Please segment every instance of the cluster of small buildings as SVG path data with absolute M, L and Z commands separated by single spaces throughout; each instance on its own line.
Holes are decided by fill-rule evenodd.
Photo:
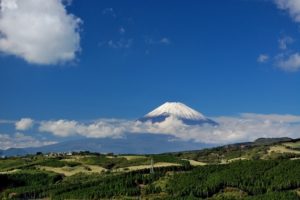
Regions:
M 50 153 L 42 154 L 46 157 L 52 157 L 67 156 L 71 156 L 75 153 L 73 152 L 48 152 Z

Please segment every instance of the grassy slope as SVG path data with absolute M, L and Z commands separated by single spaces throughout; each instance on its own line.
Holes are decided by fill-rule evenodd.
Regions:
M 228 145 L 220 147 L 213 148 L 196 151 L 191 151 L 175 153 L 173 155 L 183 159 L 187 159 L 200 162 L 208 164 L 224 164 L 229 163 L 233 161 L 239 160 L 266 159 L 273 159 L 282 157 L 286 157 L 295 158 L 300 157 L 300 148 L 298 148 L 300 145 L 300 140 L 286 141 L 281 142 L 276 140 L 275 142 L 268 142 L 264 141 L 263 143 L 252 143 L 240 144 Z

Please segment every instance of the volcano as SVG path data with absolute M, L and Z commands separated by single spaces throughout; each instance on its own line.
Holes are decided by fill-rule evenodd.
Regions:
M 181 120 L 184 124 L 189 125 L 199 125 L 201 126 L 206 124 L 207 125 L 217 126 L 219 124 L 218 123 L 206 117 L 201 113 L 180 102 L 166 102 L 152 111 L 147 114 L 143 117 L 137 120 L 143 122 L 159 123 L 165 121 L 167 118 L 172 117 Z

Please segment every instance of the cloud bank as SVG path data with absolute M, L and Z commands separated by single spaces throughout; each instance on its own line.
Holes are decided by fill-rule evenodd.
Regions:
M 129 133 L 136 134 L 143 133 L 162 134 L 171 135 L 181 140 L 191 140 L 198 142 L 212 144 L 224 144 L 247 141 L 252 141 L 261 137 L 290 137 L 295 138 L 300 137 L 300 116 L 290 115 L 279 115 L 273 114 L 269 115 L 259 114 L 245 113 L 235 117 L 228 117 L 226 116 L 214 118 L 220 125 L 216 126 L 205 125 L 203 126 L 190 126 L 185 124 L 179 119 L 172 117 L 167 118 L 164 122 L 157 123 L 134 121 L 110 119 L 101 119 L 91 123 L 81 123 L 77 121 L 60 120 L 54 121 L 45 121 L 40 123 L 39 131 L 52 133 L 57 136 L 66 137 L 68 136 L 79 135 L 91 138 L 103 138 L 108 137 L 117 138 L 121 137 L 125 133 Z
M 127 125 L 128 125 L 132 124 L 128 121 L 117 120 L 111 119 L 103 119 L 96 122 L 88 124 L 81 123 L 73 120 L 69 121 L 70 120 L 45 121 L 41 122 L 40 124 L 39 131 L 42 132 L 49 132 L 57 136 L 65 137 L 70 136 L 76 135 L 80 135 L 91 138 L 95 138 L 116 137 L 120 137 L 127 129 L 128 131 Z
M 31 136 L 25 135 L 21 133 L 17 133 L 13 135 L 5 134 L 0 134 L 0 149 L 5 150 L 11 148 L 17 148 L 36 147 L 43 146 L 58 143 L 53 141 L 39 140 Z
M 44 65 L 61 63 L 75 59 L 76 55 L 80 50 L 80 41 L 79 28 L 81 21 L 79 18 L 67 12 L 62 0 L 52 0 L 48 1 L 42 0 L 2 0 L 1 2 L 0 21 L 0 51 L 6 54 L 16 56 L 24 59 L 30 63 Z

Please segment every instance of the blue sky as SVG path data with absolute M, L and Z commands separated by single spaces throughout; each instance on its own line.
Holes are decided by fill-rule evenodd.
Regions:
M 19 23 L 14 24 L 14 31 L 0 23 L 0 30 L 5 40 L 18 43 L 21 53 L 12 46 L 1 46 L 0 65 L 0 119 L 15 120 L 25 117 L 41 120 L 59 119 L 78 120 L 88 120 L 100 118 L 112 118 L 137 119 L 159 105 L 167 101 L 178 101 L 183 102 L 208 116 L 235 116 L 241 113 L 281 114 L 300 115 L 300 54 L 299 41 L 300 7 L 296 0 L 250 0 L 160 1 L 141 1 L 137 0 L 125 1 L 108 0 L 104 1 L 93 0 L 85 1 L 75 0 L 62 3 L 55 0 L 67 13 L 57 12 L 64 17 L 73 14 L 71 21 L 66 21 L 69 35 L 54 35 L 52 40 L 52 27 L 47 27 L 50 31 L 40 33 L 45 35 L 50 34 L 45 43 L 39 42 L 34 54 L 22 46 L 23 38 L 15 42 L 14 34 L 26 29 Z M 63 57 L 52 57 L 53 52 L 65 52 L 71 53 Z M 61 46 L 51 49 L 48 44 L 61 43 Z M 40 32 L 27 24 L 38 37 Z M 7 4 L 7 11 L 15 7 Z M 8 22 L 12 19 L 7 17 Z

